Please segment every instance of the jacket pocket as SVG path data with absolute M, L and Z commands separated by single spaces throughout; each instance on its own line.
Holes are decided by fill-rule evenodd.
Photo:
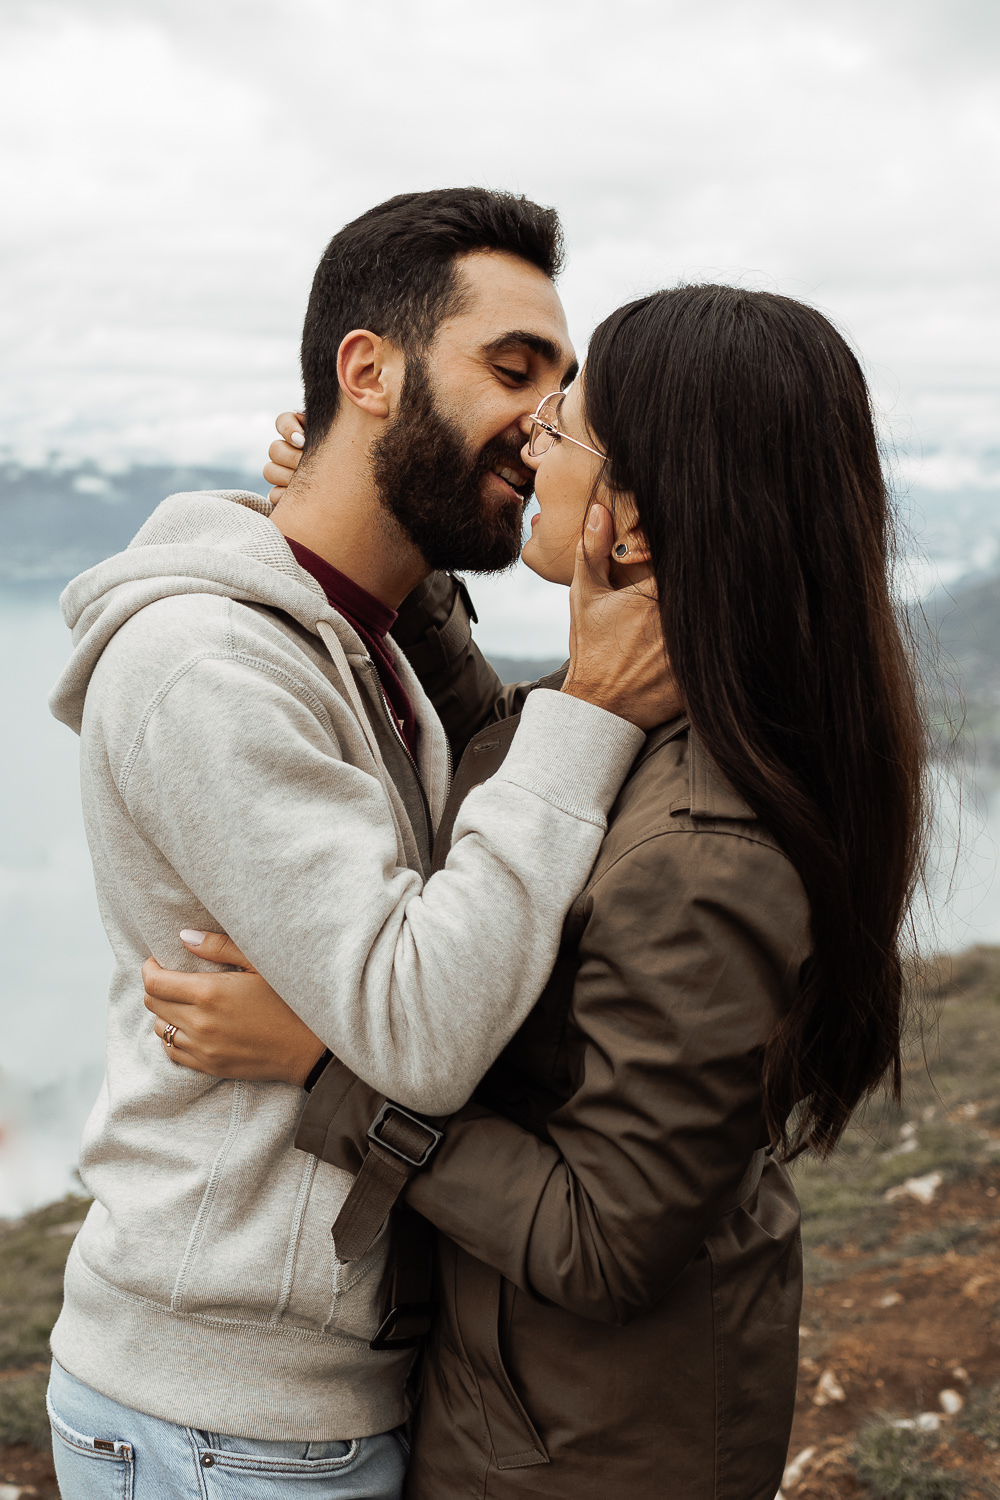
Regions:
M 548 1454 L 516 1391 L 504 1364 L 501 1351 L 500 1329 L 502 1278 L 498 1272 L 459 1249 L 456 1260 L 455 1283 L 456 1316 L 464 1347 L 477 1379 L 496 1466 L 502 1471 L 549 1463 Z

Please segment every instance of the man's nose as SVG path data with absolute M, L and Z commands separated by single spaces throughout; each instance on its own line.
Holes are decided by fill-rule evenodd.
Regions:
M 518 422 L 520 429 L 526 438 L 530 436 L 533 424 L 532 419 L 537 409 L 537 402 L 533 402 L 531 406 L 521 413 Z

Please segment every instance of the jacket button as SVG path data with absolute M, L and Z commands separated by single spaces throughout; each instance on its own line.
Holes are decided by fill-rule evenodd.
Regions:
M 214 1456 L 210 1453 L 206 1453 L 202 1455 L 201 1462 L 202 1466 L 207 1467 L 213 1466 L 215 1462 Z

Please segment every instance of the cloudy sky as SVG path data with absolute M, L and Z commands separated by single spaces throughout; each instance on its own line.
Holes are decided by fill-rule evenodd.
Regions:
M 116 464 L 137 458 L 260 463 L 274 412 L 297 399 L 296 337 L 313 268 L 330 233 L 363 208 L 395 191 L 468 181 L 515 188 L 562 209 L 572 255 L 562 289 L 579 343 L 599 316 L 634 292 L 687 277 L 737 280 L 796 294 L 828 310 L 859 346 L 880 396 L 889 438 L 920 485 L 934 489 L 1000 485 L 1000 9 L 995 0 L 699 0 L 505 0 L 477 7 L 455 0 L 126 0 L 4 0 L 0 8 L 4 287 L 1 445 L 30 462 L 54 450 Z

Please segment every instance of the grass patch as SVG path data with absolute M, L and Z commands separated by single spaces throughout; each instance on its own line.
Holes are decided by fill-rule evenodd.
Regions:
M 961 1254 L 974 1255 L 980 1250 L 979 1237 L 984 1227 L 984 1222 L 961 1223 L 957 1222 L 944 1222 L 933 1229 L 908 1235 L 899 1242 L 898 1251 L 899 1258 L 938 1256 L 955 1249 Z
M 830 1162 L 819 1161 L 806 1153 L 792 1164 L 792 1174 L 802 1210 L 803 1244 L 836 1252 L 850 1246 L 867 1256 L 885 1245 L 898 1218 L 892 1204 L 885 1203 L 886 1192 L 910 1179 L 938 1171 L 949 1184 L 973 1176 L 998 1157 L 989 1150 L 988 1127 L 1000 1123 L 997 1089 L 1000 1060 L 1000 949 L 976 948 L 954 959 L 942 958 L 925 967 L 924 987 L 914 1006 L 922 1022 L 906 1051 L 903 1108 L 880 1098 L 851 1122 Z M 952 1248 L 945 1228 L 940 1245 L 928 1243 L 926 1253 Z
M 964 1490 L 964 1477 L 959 1473 L 946 1471 L 935 1465 L 929 1455 L 938 1442 L 934 1435 L 894 1427 L 888 1417 L 870 1421 L 859 1433 L 852 1456 L 852 1462 L 858 1477 L 874 1500 L 960 1500 Z
M 46 1370 L 8 1378 L 0 1382 L 0 1447 L 18 1444 L 28 1444 L 44 1454 L 50 1451 L 51 1437 L 45 1399 L 48 1377 Z
M 49 1334 L 61 1307 L 64 1266 L 73 1238 L 59 1227 L 83 1219 L 89 1201 L 73 1194 L 0 1229 L 0 1370 L 25 1367 L 47 1359 Z
M 989 1388 L 975 1391 L 970 1395 L 967 1404 L 960 1417 L 960 1425 L 975 1436 L 991 1451 L 1000 1451 L 1000 1382 Z
M 72 1195 L 0 1228 L 0 1371 L 18 1371 L 0 1377 L 0 1446 L 28 1444 L 45 1453 L 50 1450 L 49 1424 L 45 1408 L 49 1335 L 61 1307 L 64 1266 L 74 1236 L 63 1227 L 82 1221 L 88 1206 L 88 1199 Z

